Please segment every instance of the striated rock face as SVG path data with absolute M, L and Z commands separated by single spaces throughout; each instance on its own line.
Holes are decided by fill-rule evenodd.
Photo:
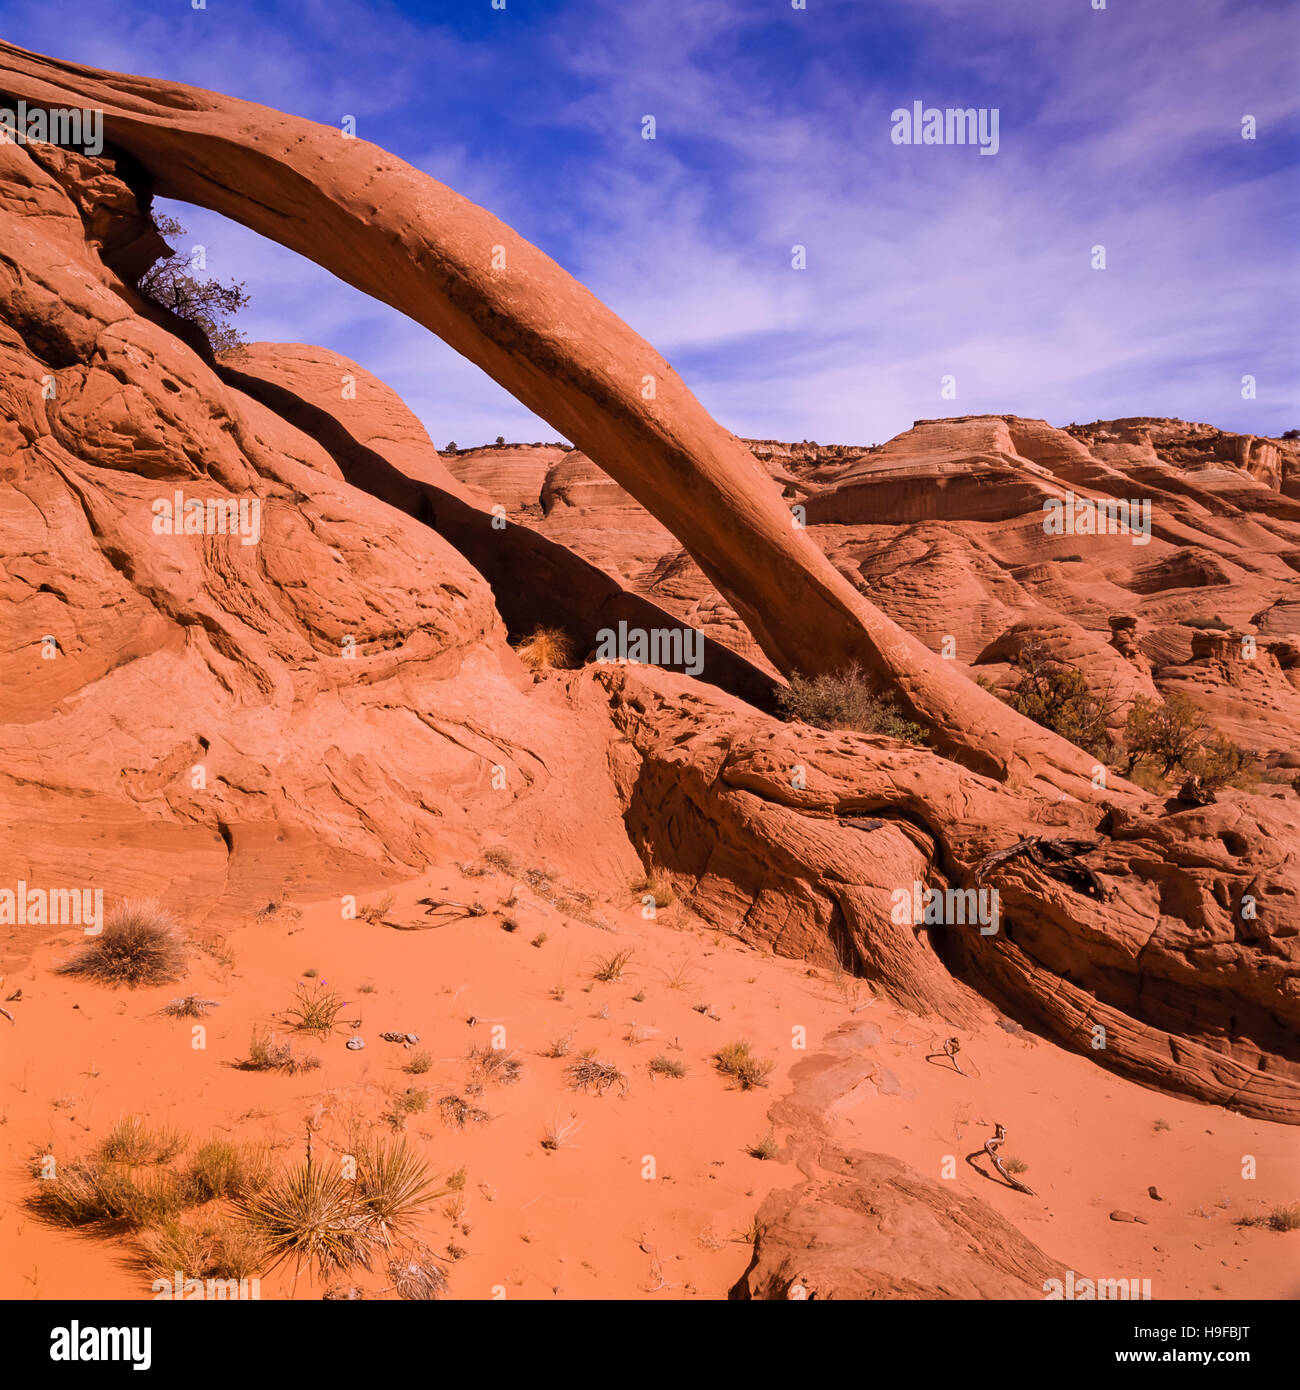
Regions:
M 773 1192 L 759 1209 L 753 1262 L 730 1294 L 736 1300 L 1043 1299 L 1046 1281 L 1063 1278 L 1066 1271 L 982 1201 L 925 1178 L 891 1156 L 826 1146 L 816 1157 L 823 1174 L 792 1190 Z
M 144 307 L 86 240 L 108 209 L 139 214 L 109 162 L 37 161 L 24 146 L 0 146 L 0 423 L 6 480 L 0 488 L 4 559 L 0 603 L 9 677 L 0 691 L 0 855 L 11 879 L 100 885 L 109 897 L 159 895 L 196 918 L 231 919 L 293 894 L 354 893 L 419 870 L 432 858 L 471 853 L 487 825 L 546 842 L 572 859 L 572 844 L 626 873 L 638 865 L 622 831 L 612 782 L 599 771 L 607 721 L 570 709 L 558 692 L 535 688 L 508 647 L 489 585 L 455 548 L 427 527 L 343 481 L 332 456 L 311 437 L 223 381 L 184 342 L 140 313 Z M 234 502 L 257 536 L 159 533 L 154 525 L 179 492 L 183 499 Z
M 916 1012 L 969 1022 L 977 1005 L 967 985 L 1063 1044 L 1127 1076 L 1277 1120 L 1300 1123 L 1300 868 L 1291 849 L 1300 834 L 1300 801 L 1249 795 L 1165 814 L 1114 811 L 1104 818 L 1077 802 L 1037 799 L 886 738 L 776 723 L 669 672 L 607 669 L 597 678 L 610 692 L 612 717 L 634 751 L 619 764 L 618 779 L 632 841 L 667 872 L 704 918 L 777 953 L 834 965 L 881 983 Z M 987 935 L 973 924 L 927 927 L 896 906 L 915 886 L 998 890 L 999 929 Z M 1034 837 L 1077 842 L 1078 857 L 1063 871 L 1023 853 L 980 871 L 988 855 Z M 1077 869 L 1097 874 L 1101 893 L 1092 892 Z
M 289 896 L 343 896 L 469 853 L 495 835 L 586 880 L 624 881 L 653 861 L 706 921 L 787 956 L 844 966 L 875 980 L 919 1013 L 960 1021 L 984 1008 L 980 994 L 1122 1074 L 1271 1119 L 1296 1120 L 1300 1009 L 1295 802 L 1243 795 L 1195 810 L 1117 797 L 1110 809 L 1032 785 L 1003 783 L 917 745 L 780 723 L 715 685 L 648 668 L 594 666 L 534 682 L 506 646 L 506 632 L 554 609 L 584 631 L 617 612 L 660 622 L 647 600 L 529 526 L 491 527 L 491 492 L 454 475 L 392 392 L 345 360 L 309 347 L 257 345 L 239 362 L 213 364 L 124 281 L 105 257 L 137 259 L 151 232 L 114 163 L 0 145 L 0 411 L 4 569 L 0 608 L 12 675 L 0 695 L 0 851 L 18 879 L 101 884 L 109 897 L 160 895 L 195 919 L 227 920 Z M 998 932 L 900 919 L 894 896 L 920 886 L 1001 893 Z M 566 450 L 540 478 L 537 511 L 637 512 Z M 1094 469 L 1074 440 L 1029 421 L 979 425 L 982 446 L 1033 451 L 1032 468 Z M 233 503 L 236 531 L 177 532 L 157 526 L 179 500 Z M 1063 866 L 1038 853 L 987 857 L 1040 837 L 1076 842 Z M 1125 654 L 1078 625 L 1117 674 L 1144 679 Z M 1267 649 L 1287 690 L 1295 654 L 1282 642 Z M 1197 661 L 1232 668 L 1229 649 L 1209 642 Z M 337 379 L 350 370 L 360 386 L 355 401 L 339 401 Z M 970 421 L 925 435 L 948 450 Z M 736 682 L 757 674 L 732 652 Z
M 1004 690 L 1015 682 L 1014 658 L 1029 640 L 1042 644 L 1052 659 L 1073 665 L 1116 704 L 1111 732 L 1118 732 L 1134 697 L 1178 692 L 1205 708 L 1223 732 L 1273 765 L 1286 763 L 1300 722 L 1299 676 L 1284 654 L 1300 645 L 1300 509 L 1284 489 L 1300 478 L 1300 441 L 1269 441 L 1278 469 L 1256 467 L 1264 442 L 1178 421 L 1121 421 L 1058 429 L 1039 421 L 1001 416 L 918 422 L 912 430 L 868 451 L 823 448 L 803 467 L 765 442 L 754 447 L 790 504 L 805 507 L 809 535 L 862 595 L 959 669 Z M 686 551 L 662 529 L 637 528 L 626 493 L 615 499 L 596 494 L 582 513 L 583 527 L 560 530 L 562 513 L 538 509 L 526 521 L 752 660 L 763 659 L 738 617 Z M 1075 498 L 1149 501 L 1151 536 L 1046 533 L 1044 502 Z M 457 475 L 472 484 L 491 474 L 490 449 L 466 458 Z M 646 545 L 663 544 L 649 565 Z
M 742 442 L 714 422 L 665 360 L 555 263 L 482 209 L 376 147 L 300 118 L 183 85 L 98 71 L 0 44 L 0 89 L 31 103 L 100 108 L 109 145 L 127 152 L 153 176 L 156 191 L 215 209 L 292 248 L 430 328 L 572 440 L 678 537 L 779 670 L 836 671 L 855 659 L 934 732 L 936 746 L 993 775 L 1091 793 L 1091 762 L 1078 749 L 1021 717 L 964 678 L 862 597 L 798 526 L 777 490 Z

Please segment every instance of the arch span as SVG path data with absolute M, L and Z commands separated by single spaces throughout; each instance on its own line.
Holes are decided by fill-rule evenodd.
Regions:
M 46 57 L 0 42 L 0 91 L 29 105 L 102 109 L 106 139 L 146 168 L 158 193 L 211 208 L 310 258 L 350 284 L 409 315 L 463 354 L 582 449 L 674 533 L 733 607 L 778 669 L 816 674 L 857 662 L 932 731 L 936 749 L 987 775 L 1091 795 L 1092 761 L 1081 750 L 1025 719 L 959 674 L 862 597 L 794 522 L 775 485 L 741 442 L 715 422 L 663 357 L 557 264 L 487 211 L 376 146 L 271 108 L 177 83 L 103 71 Z

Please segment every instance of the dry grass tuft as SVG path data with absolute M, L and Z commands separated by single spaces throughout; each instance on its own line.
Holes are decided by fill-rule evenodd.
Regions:
M 593 979 L 600 982 L 614 982 L 622 978 L 634 954 L 632 947 L 602 959 L 598 958 L 597 967 L 593 974 Z
M 521 641 L 515 648 L 516 653 L 528 668 L 534 671 L 570 668 L 573 661 L 574 646 L 572 641 L 564 630 L 559 627 L 538 625 L 531 635 Z
M 119 1119 L 95 1150 L 95 1158 L 104 1163 L 118 1163 L 133 1166 L 157 1165 L 168 1162 L 180 1152 L 185 1143 L 184 1137 L 176 1131 L 164 1128 L 153 1129 L 140 1116 L 126 1115 Z
M 211 1010 L 220 1006 L 219 1002 L 202 998 L 195 993 L 185 996 L 173 999 L 159 1011 L 163 1015 L 175 1018 L 202 1018 Z
M 520 1081 L 523 1073 L 523 1063 L 515 1050 L 497 1049 L 488 1044 L 472 1046 L 466 1056 L 475 1074 L 485 1082 L 491 1082 L 498 1085 L 511 1085 Z
M 602 1062 L 593 1056 L 586 1056 L 571 1064 L 566 1070 L 572 1089 L 603 1095 L 616 1084 L 626 1094 L 628 1087 L 627 1077 L 615 1065 Z
M 311 1054 L 296 1054 L 290 1042 L 279 1042 L 275 1034 L 266 1030 L 255 1028 L 250 1041 L 249 1057 L 236 1065 L 240 1070 L 257 1071 L 279 1070 L 292 1075 L 321 1067 L 321 1059 Z
M 186 949 L 177 921 L 155 900 L 143 901 L 126 901 L 109 913 L 98 936 L 89 941 L 80 954 L 60 967 L 59 973 L 85 977 L 102 984 L 132 988 L 166 983 L 181 978 L 185 972 Z
M 661 1075 L 676 1079 L 684 1078 L 687 1074 L 687 1069 L 684 1064 L 663 1054 L 657 1054 L 647 1066 L 652 1075 Z
M 438 1105 L 444 1123 L 462 1129 L 470 1124 L 485 1123 L 491 1119 L 489 1112 L 472 1104 L 458 1095 L 450 1094 L 441 1098 Z
M 555 1152 L 562 1148 L 572 1146 L 572 1138 L 581 1128 L 583 1123 L 575 1114 L 569 1113 L 566 1117 L 557 1111 L 555 1118 L 543 1127 L 540 1137 L 541 1146 L 549 1152 Z
M 338 991 L 323 981 L 309 984 L 300 982 L 295 986 L 294 1001 L 285 1011 L 286 1021 L 296 1030 L 324 1036 L 332 1032 L 337 1025 L 339 1015 L 347 1006 Z
M 750 1043 L 740 1040 L 725 1046 L 715 1053 L 713 1059 L 719 1071 L 735 1079 L 738 1089 L 748 1090 L 766 1086 L 775 1063 L 754 1057 Z

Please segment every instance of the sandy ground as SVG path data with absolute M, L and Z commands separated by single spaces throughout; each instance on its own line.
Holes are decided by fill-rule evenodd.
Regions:
M 602 906 L 615 931 L 577 919 L 504 872 L 469 878 L 451 868 L 399 889 L 386 923 L 425 926 L 423 896 L 484 904 L 486 914 L 422 931 L 341 917 L 338 901 L 276 910 L 196 953 L 182 984 L 116 991 L 53 973 L 81 943 L 75 929 L 41 946 L 2 982 L 16 1026 L 0 1021 L 0 1298 L 150 1298 L 153 1293 L 129 1240 L 54 1227 L 30 1211 L 32 1157 L 51 1151 L 62 1162 L 86 1150 L 124 1114 L 141 1114 L 203 1140 L 211 1135 L 270 1144 L 285 1164 L 302 1158 L 311 1127 L 317 1156 L 338 1148 L 350 1121 L 380 1128 L 396 1094 L 414 1085 L 428 1091 L 429 1109 L 406 1117 L 404 1133 L 442 1173 L 466 1169 L 461 1212 L 437 1204 L 421 1234 L 446 1260 L 449 1298 L 722 1299 L 749 1263 L 752 1219 L 766 1192 L 800 1182 L 780 1119 L 797 1107 L 819 1113 L 837 1141 L 897 1156 L 928 1177 L 949 1179 L 991 1204 L 1061 1264 L 1097 1278 L 1150 1278 L 1154 1298 L 1282 1298 L 1300 1295 L 1296 1236 L 1235 1224 L 1297 1197 L 1296 1132 L 1141 1089 L 996 1019 L 960 1036 L 964 1076 L 933 1054 L 953 1029 L 908 1015 L 862 986 L 714 935 L 677 904 L 647 922 L 631 899 Z M 239 1071 L 255 1025 L 274 1025 L 307 970 L 343 991 L 345 1024 L 326 1040 L 292 1036 L 324 1066 L 298 1075 Z M 495 1041 L 518 1051 L 523 1076 L 474 1098 L 492 1119 L 461 1129 L 445 1124 L 436 1102 L 469 1080 L 468 1048 Z M 627 1093 L 575 1094 L 549 1044 L 565 1034 L 627 1073 Z M 768 1088 L 739 1092 L 710 1062 L 718 1047 L 742 1037 L 775 1063 Z M 999 1121 L 1036 1197 L 1011 1191 L 967 1162 Z M 159 1015 L 166 1000 L 192 991 L 221 1003 L 204 1021 L 205 1046 L 193 1047 L 193 1022 Z M 262 1298 L 319 1297 L 324 1285 L 287 1267 L 261 1279 Z M 404 1072 L 412 1050 L 379 1039 L 385 1030 L 415 1032 L 434 1061 L 424 1076 Z M 539 1134 L 557 1114 L 581 1121 L 570 1146 L 548 1153 Z M 596 961 L 629 946 L 635 952 L 621 980 L 594 982 Z M 652 1077 L 647 1063 L 660 1052 L 685 1064 L 685 1078 Z M 771 1160 L 748 1154 L 774 1121 L 780 1152 Z M 365 1276 L 328 1280 L 378 1288 L 383 1280 Z M 367 1047 L 349 1052 L 354 1019 Z M 1112 1221 L 1116 1209 L 1142 1220 Z M 1248 1155 L 1258 1176 L 1242 1177 Z

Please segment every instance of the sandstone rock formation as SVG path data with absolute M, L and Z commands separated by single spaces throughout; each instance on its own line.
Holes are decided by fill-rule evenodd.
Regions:
M 242 364 L 215 364 L 122 277 L 157 245 L 113 158 L 95 161 L 41 147 L 0 146 L 0 424 L 4 446 L 5 630 L 14 678 L 5 684 L 0 752 L 0 844 L 33 882 L 73 874 L 117 896 L 160 894 L 198 919 L 241 917 L 281 897 L 352 892 L 473 851 L 485 836 L 508 835 L 571 872 L 625 881 L 647 861 L 661 867 L 705 920 L 782 954 L 840 966 L 871 977 L 920 1014 L 973 1018 L 983 995 L 1097 1061 L 1145 1082 L 1277 1120 L 1298 1117 L 1296 802 L 1238 795 L 1206 808 L 1172 807 L 1127 794 L 1108 808 L 1039 785 L 1007 784 L 917 745 L 778 722 L 724 689 L 653 669 L 593 667 L 534 682 L 507 647 L 506 631 L 541 611 L 522 581 L 540 572 L 574 624 L 649 601 L 530 527 L 490 528 L 490 497 L 446 471 L 413 421 L 372 377 L 346 408 L 324 385 L 343 361 L 311 348 L 255 349 Z M 998 420 L 973 426 L 990 470 L 1020 469 L 1026 495 L 1110 475 L 1075 438 L 1036 422 Z M 993 934 L 898 919 L 893 895 L 916 885 L 1001 892 L 1002 928 Z M 231 534 L 167 534 L 154 524 L 179 490 L 184 498 L 258 504 L 259 544 Z M 1263 523 L 1196 503 L 1198 526 L 1246 526 L 1262 572 L 1282 563 L 1289 502 L 1271 494 Z M 186 119 L 154 111 L 116 126 L 160 164 L 176 155 Z M 555 511 L 599 482 L 569 453 L 542 483 Z M 973 422 L 924 428 L 950 478 Z M 1143 674 L 1088 627 L 1091 652 L 1140 684 Z M 694 477 L 696 464 L 682 454 L 653 492 Z M 1281 641 L 1268 680 L 1288 686 L 1292 649 Z M 1207 640 L 1197 660 L 1233 669 L 1230 648 Z M 880 453 L 903 472 L 925 470 L 904 445 Z M 927 546 L 894 543 L 909 565 L 945 541 L 938 529 Z M 1059 861 L 1036 849 L 1042 840 L 1074 844 Z M 740 476 L 723 468 L 710 484 L 724 496 Z M 1040 556 L 1038 535 L 1000 541 Z M 1174 537 L 1194 532 L 1186 518 L 1160 523 Z M 270 174 L 252 154 L 247 187 Z M 944 670 L 944 689 L 975 688 Z
M 938 747 L 991 774 L 1089 793 L 1092 762 L 1075 747 L 1023 719 L 960 676 L 858 594 L 801 530 L 749 450 L 712 420 L 666 361 L 556 264 L 488 213 L 378 148 L 298 117 L 179 84 L 110 73 L 42 57 L 5 43 L 0 46 L 0 91 L 33 104 L 102 109 L 106 140 L 149 170 L 155 191 L 213 208 L 298 251 L 430 328 L 569 437 L 681 540 L 780 670 L 833 671 L 856 659 L 933 731 Z
M 1047 1280 L 1063 1278 L 1065 1270 L 984 1203 L 929 1180 L 889 1156 L 827 1146 L 816 1157 L 823 1172 L 794 1190 L 773 1192 L 759 1209 L 753 1262 L 730 1295 L 737 1300 L 1042 1299 Z

